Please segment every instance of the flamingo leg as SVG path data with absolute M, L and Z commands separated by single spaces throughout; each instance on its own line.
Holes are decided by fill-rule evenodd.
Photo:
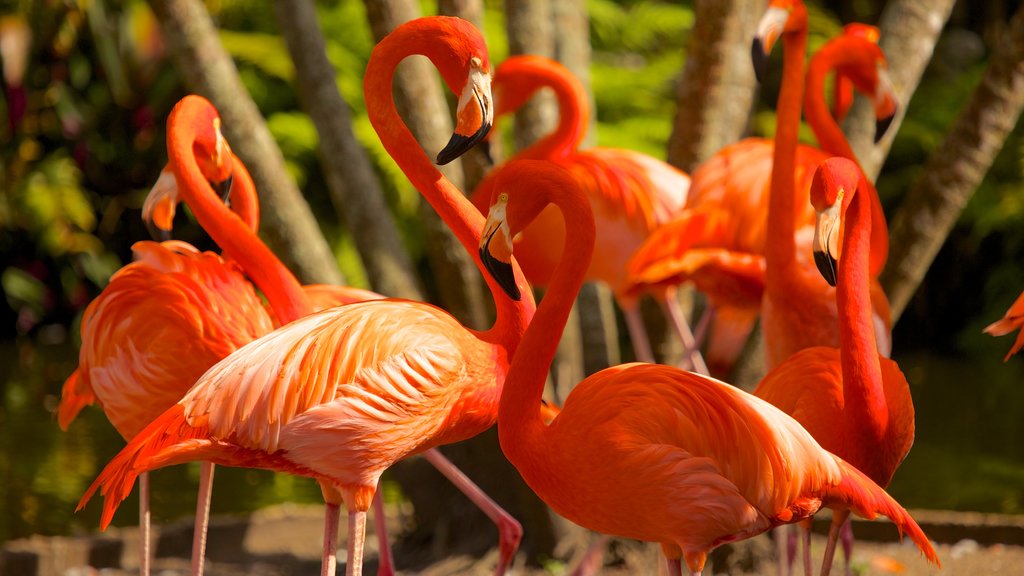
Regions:
M 786 524 L 773 529 L 772 533 L 776 546 L 776 552 L 779 576 L 789 576 L 792 559 L 789 542 L 790 538 L 790 529 Z
M 321 576 L 334 576 L 336 571 L 336 552 L 338 528 L 340 516 L 340 504 L 327 502 L 325 508 L 323 539 L 323 552 L 321 568 Z M 354 538 L 350 534 L 349 543 L 348 573 L 351 573 L 353 565 L 352 546 Z
M 521 524 L 488 496 L 470 479 L 437 449 L 432 449 L 423 453 L 424 458 L 447 478 L 491 519 L 496 525 L 499 532 L 499 561 L 495 571 L 495 576 L 502 576 L 508 569 L 519 546 L 523 532 Z
M 813 572 L 811 553 L 811 526 L 809 523 L 802 525 L 800 530 L 802 535 L 804 572 L 805 576 L 811 576 Z
M 710 375 L 709 371 L 692 332 L 686 320 L 678 301 L 674 298 L 669 297 L 661 301 L 666 315 L 681 341 L 684 349 L 683 357 L 692 367 L 694 371 L 704 375 Z
M 828 576 L 831 570 L 837 541 L 842 524 L 847 520 L 850 514 L 850 510 L 834 510 L 833 515 L 832 522 L 830 526 L 825 552 L 821 567 L 820 576 Z
M 346 567 L 346 576 L 361 576 L 362 572 L 363 558 L 363 551 L 365 539 L 366 517 L 366 511 L 350 511 L 348 517 L 348 527 L 349 531 L 347 560 Z M 335 530 L 337 526 L 337 522 L 335 522 Z
M 149 472 L 144 472 L 139 475 L 140 492 L 139 499 L 139 524 L 140 538 L 139 547 L 140 551 L 139 568 L 141 576 L 149 576 L 151 565 L 151 532 L 150 491 Z
M 191 575 L 196 576 L 201 576 L 204 570 L 205 560 L 205 552 L 207 540 L 213 476 L 215 465 L 211 462 L 201 462 L 199 489 L 197 499 L 191 562 Z
M 643 362 L 654 363 L 655 361 L 653 353 L 642 317 L 638 306 L 624 307 L 620 303 L 634 350 L 634 354 L 637 361 Z
M 711 321 L 714 315 L 714 311 L 710 304 L 705 306 L 697 323 L 693 330 L 693 335 L 696 347 L 698 348 L 702 347 L 707 335 L 708 330 L 711 324 Z
M 840 531 L 840 542 L 842 546 L 844 554 L 844 572 L 846 576 L 850 576 L 852 573 L 850 568 L 852 556 L 852 549 L 854 538 L 852 527 L 852 519 L 848 518 L 843 524 Z
M 574 570 L 571 572 L 571 576 L 592 576 L 598 573 L 603 563 L 603 554 L 610 537 L 604 534 L 598 534 L 593 539 Z
M 395 572 L 394 563 L 387 532 L 385 511 L 383 502 L 382 491 L 378 490 L 374 495 L 373 504 L 373 508 L 375 523 L 375 528 L 378 544 L 378 576 L 394 576 Z

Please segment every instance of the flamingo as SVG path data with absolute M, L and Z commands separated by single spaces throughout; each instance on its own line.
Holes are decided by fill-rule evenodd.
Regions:
M 601 256 L 592 260 L 586 279 L 607 283 L 624 314 L 636 357 L 642 361 L 653 362 L 654 358 L 639 309 L 639 294 L 627 280 L 626 267 L 629 258 L 655 228 L 671 219 L 685 204 L 691 180 L 686 174 L 667 163 L 642 153 L 620 148 L 598 147 L 579 150 L 587 131 L 589 104 L 584 86 L 568 69 L 556 61 L 538 56 L 524 55 L 510 57 L 497 67 L 493 80 L 496 118 L 519 110 L 539 89 L 548 88 L 554 92 L 559 106 L 559 123 L 554 131 L 518 153 L 513 157 L 551 160 L 568 168 L 580 184 L 592 205 L 600 232 L 596 252 Z M 532 284 L 543 287 L 549 281 L 565 238 L 563 223 L 553 208 L 541 214 L 516 242 L 521 266 Z M 670 287 L 653 293 L 686 348 L 695 351 L 689 358 L 699 369 L 706 370 L 675 295 L 675 289 Z M 498 166 L 477 186 L 470 199 L 482 213 L 488 208 L 494 182 L 505 166 Z
M 775 142 L 765 138 L 748 138 L 724 148 L 695 170 L 687 208 L 673 221 L 657 229 L 631 259 L 629 267 L 631 280 L 638 285 L 673 284 L 690 281 L 705 294 L 714 313 L 706 355 L 715 375 L 727 372 L 742 348 L 760 311 L 765 283 L 765 254 L 768 241 L 768 212 L 765 208 L 770 188 Z M 801 242 L 810 240 L 807 232 L 815 217 L 806 198 L 814 168 L 831 155 L 853 155 L 844 138 L 833 136 L 838 126 L 826 113 L 808 116 L 808 121 L 819 140 L 822 150 L 792 142 L 795 147 L 793 212 L 795 229 L 802 231 Z M 859 44 L 849 45 L 846 39 L 856 37 L 861 42 L 870 42 L 865 24 L 844 28 L 844 34 L 823 46 L 812 60 L 820 64 L 813 69 L 822 82 L 830 70 L 836 69 L 837 81 L 851 75 L 866 76 L 860 69 L 837 61 L 833 56 L 840 49 L 862 49 Z M 888 242 L 883 225 L 873 240 L 873 268 L 879 270 L 884 262 Z M 808 90 L 804 104 L 806 108 L 826 110 L 823 89 Z M 884 118 L 891 112 L 887 100 L 880 98 L 876 113 Z M 858 86 L 874 97 L 878 91 L 865 81 Z M 816 285 L 826 300 L 830 295 L 824 282 L 817 281 Z M 876 200 L 873 214 L 884 223 L 881 207 Z M 888 95 L 889 84 L 883 82 L 883 94 Z
M 845 119 L 853 103 L 854 95 L 853 81 L 841 74 L 837 74 L 834 80 L 833 88 L 832 115 L 836 122 L 841 124 Z M 876 26 L 854 22 L 844 25 L 842 35 L 862 38 L 878 45 L 880 38 L 880 30 Z
M 512 361 L 500 401 L 498 425 L 501 447 L 530 487 L 560 515 L 591 530 L 660 544 L 674 574 L 681 574 L 681 558 L 695 575 L 703 569 L 708 551 L 722 543 L 748 538 L 775 526 L 808 518 L 824 506 L 868 517 L 883 513 L 907 533 L 931 562 L 939 562 L 926 536 L 906 511 L 865 475 L 846 462 L 822 449 L 795 420 L 761 399 L 715 379 L 668 366 L 637 363 L 609 367 L 581 381 L 568 396 L 559 415 L 546 426 L 536 406 L 559 339 L 592 253 L 595 231 L 590 206 L 569 174 L 551 163 L 523 160 L 509 166 L 498 182 L 479 249 L 484 262 L 512 300 L 521 296 L 516 279 L 509 273 L 513 247 L 512 240 L 550 201 L 566 218 L 566 247 L 542 302 Z M 544 182 L 525 193 L 521 183 L 532 176 Z
M 799 350 L 816 345 L 839 346 L 834 294 L 809 263 L 801 263 L 795 251 L 794 184 L 793 174 L 802 91 L 803 64 L 807 33 L 806 10 L 800 0 L 773 0 L 759 24 L 753 50 L 756 68 L 781 35 L 784 45 L 783 83 L 778 104 L 776 145 L 774 155 L 767 231 L 765 289 L 762 310 L 768 368 L 774 367 Z M 876 113 L 879 117 L 879 132 L 884 132 L 889 117 L 896 112 L 888 81 L 879 80 L 879 64 L 873 59 L 868 59 L 870 71 L 860 71 L 852 80 L 863 89 L 865 79 L 871 80 L 876 96 Z M 888 240 L 881 208 L 876 194 L 870 194 L 872 202 L 872 230 L 870 272 L 874 279 L 886 261 Z M 875 278 L 871 289 L 880 349 L 889 351 L 889 317 L 887 301 Z M 845 143 L 836 124 L 830 118 L 824 127 L 833 130 L 824 132 L 821 140 L 831 146 Z M 820 81 L 828 64 L 823 57 L 808 79 L 809 85 Z M 877 49 L 877 45 L 863 39 L 845 36 L 842 40 L 860 42 L 861 47 Z M 827 110 L 822 106 L 820 115 L 810 109 L 807 116 L 828 120 Z M 837 153 L 852 159 L 852 153 L 847 146 Z M 808 93 L 820 94 L 821 90 L 809 89 Z
M 1003 317 L 985 328 L 984 332 L 994 336 L 1003 336 L 1015 330 L 1020 330 L 1024 325 L 1024 294 L 1023 292 L 1011 306 Z M 1014 343 L 1009 351 L 1004 358 L 1004 362 L 1024 347 L 1024 330 L 1018 334 Z
M 424 303 L 393 299 L 371 301 L 332 308 L 295 321 L 243 347 L 207 371 L 183 398 L 144 429 L 111 461 L 83 497 L 83 506 L 101 485 L 105 498 L 102 526 L 106 526 L 140 472 L 185 461 L 204 460 L 236 466 L 261 467 L 317 478 L 326 501 L 323 574 L 333 574 L 339 505 L 346 503 L 349 529 L 347 574 L 361 574 L 365 519 L 382 471 L 399 459 L 475 435 L 495 423 L 499 393 L 510 358 L 534 310 L 533 301 L 513 302 L 503 298 L 496 302 L 497 320 L 491 329 L 481 332 L 465 328 L 445 311 Z M 433 61 L 450 87 L 460 94 L 456 134 L 438 157 L 442 162 L 454 158 L 484 136 L 492 121 L 487 54 L 482 37 L 472 25 L 458 18 L 434 17 L 413 20 L 396 28 L 373 50 L 363 82 L 370 119 L 390 154 L 467 247 L 478 245 L 483 217 L 431 163 L 398 116 L 390 91 L 393 69 L 407 56 L 421 53 Z M 518 543 L 507 540 L 503 529 L 498 574 L 506 570 Z M 517 265 L 507 271 L 527 286 Z M 487 279 L 493 293 L 500 290 L 494 280 Z
M 858 166 L 848 159 L 837 157 L 825 161 L 815 173 L 810 199 L 818 215 L 814 238 L 814 255 L 820 272 L 836 290 L 840 339 L 840 347 L 812 347 L 801 350 L 785 361 L 760 382 L 753 393 L 793 417 L 825 448 L 856 467 L 882 488 L 887 487 L 896 469 L 909 452 L 914 440 L 914 408 L 907 380 L 895 362 L 880 354 L 875 341 L 869 294 L 870 198 L 865 192 L 863 175 Z M 849 513 L 838 510 L 833 518 L 821 574 L 827 575 L 831 565 L 837 536 Z M 838 253 L 842 256 L 837 270 Z
M 244 272 L 260 287 L 280 317 L 289 319 L 308 304 L 296 280 L 249 228 L 250 223 L 231 215 L 206 181 L 216 182 L 226 193 L 237 174 L 241 189 L 253 183 L 213 123 L 207 137 L 194 142 L 201 153 L 185 165 L 180 154 L 169 163 L 175 177 L 185 184 L 180 192 L 193 209 L 197 218 L 233 260 L 229 262 L 210 252 L 202 253 L 185 242 L 139 242 L 133 245 L 134 261 L 117 272 L 102 293 L 87 307 L 82 320 L 79 366 L 65 382 L 57 420 L 65 431 L 83 407 L 98 401 L 112 424 L 127 441 L 183 396 L 194 381 L 209 367 L 236 349 L 273 329 L 273 322 Z M 202 467 L 193 555 L 193 573 L 202 573 L 212 467 Z M 148 475 L 140 483 L 140 568 L 145 575 L 150 571 L 150 528 Z M 243 199 L 239 203 L 247 220 L 253 217 Z

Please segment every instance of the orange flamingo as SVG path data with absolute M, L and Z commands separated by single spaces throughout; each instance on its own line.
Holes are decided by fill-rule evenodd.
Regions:
M 231 153 L 217 126 L 211 122 L 207 137 L 194 142 L 201 155 L 194 156 L 187 150 L 191 163 L 187 165 L 172 153 L 171 167 L 177 179 L 185 183 L 181 190 L 200 222 L 235 262 L 227 262 L 212 253 L 201 253 L 184 242 L 138 242 L 133 247 L 135 261 L 121 269 L 83 315 L 80 365 L 64 383 L 57 421 L 65 430 L 83 407 L 98 401 L 114 426 L 127 441 L 180 398 L 206 369 L 244 344 L 272 330 L 272 320 L 243 271 L 252 277 L 282 318 L 290 319 L 309 304 L 295 279 L 250 229 L 252 215 L 245 200 L 238 201 L 247 222 L 231 215 L 206 181 L 216 182 L 226 191 L 236 175 L 241 189 L 253 185 L 244 167 Z M 212 467 L 202 468 L 192 572 L 201 573 Z M 141 483 L 140 511 L 141 553 L 140 568 L 148 574 L 150 562 L 149 545 L 148 476 Z
M 895 362 L 879 354 L 875 340 L 869 290 L 870 211 L 871 201 L 864 188 L 865 180 L 858 166 L 848 159 L 836 157 L 828 160 L 816 171 L 811 191 L 811 201 L 818 215 L 814 238 L 814 254 L 820 272 L 836 290 L 840 339 L 840 347 L 810 347 L 797 352 L 769 374 L 753 393 L 792 416 L 825 448 L 856 467 L 881 487 L 887 487 L 896 469 L 911 449 L 914 436 L 914 408 L 907 380 Z M 822 573 L 827 574 L 831 566 L 836 538 L 848 514 L 838 510 L 833 517 Z M 837 270 L 838 253 L 842 256 Z M 809 534 L 805 535 L 805 551 Z
M 853 103 L 854 97 L 854 88 L 852 80 L 838 73 L 834 80 L 832 106 L 832 116 L 836 122 L 841 124 L 845 119 Z M 841 35 L 859 37 L 865 39 L 873 43 L 878 44 L 880 37 L 880 31 L 876 26 L 856 22 L 846 24 Z
M 566 67 L 548 58 L 527 55 L 510 57 L 497 67 L 493 81 L 496 118 L 516 111 L 541 89 L 549 87 L 554 93 L 559 105 L 559 123 L 554 131 L 515 155 L 516 159 L 528 158 L 549 160 L 567 167 L 581 186 L 592 205 L 600 232 L 595 250 L 600 256 L 591 262 L 586 279 L 608 284 L 623 312 L 637 359 L 653 363 L 654 358 L 639 309 L 639 292 L 627 281 L 626 266 L 629 258 L 655 228 L 671 219 L 685 204 L 690 183 L 689 177 L 671 165 L 645 154 L 620 148 L 597 147 L 579 150 L 587 131 L 589 104 L 585 88 Z M 544 211 L 517 240 L 518 260 L 531 283 L 544 287 L 549 281 L 565 238 L 564 225 L 554 208 Z M 706 369 L 674 294 L 674 288 L 656 290 L 653 294 L 686 347 L 694 351 L 689 360 L 702 370 Z M 472 194 L 471 200 L 482 213 L 488 208 L 494 182 L 504 167 L 500 166 L 491 171 Z
M 515 278 L 509 273 L 514 237 L 551 201 L 566 218 L 567 245 L 545 296 L 512 361 L 500 401 L 499 436 L 503 451 L 533 490 L 560 515 L 594 531 L 659 543 L 675 574 L 680 574 L 682 557 L 693 574 L 701 572 L 708 552 L 718 544 L 751 537 L 774 526 L 810 517 L 823 506 L 868 517 L 884 514 L 906 531 L 931 562 L 939 563 L 932 546 L 912 518 L 876 484 L 843 460 L 823 450 L 796 421 L 768 403 L 723 382 L 672 367 L 642 363 L 625 364 L 602 370 L 577 384 L 558 416 L 546 426 L 537 407 L 551 360 L 592 253 L 595 230 L 588 202 L 565 170 L 550 163 L 526 160 L 511 164 L 498 182 L 480 246 L 481 256 L 512 300 L 521 297 Z M 518 183 L 531 176 L 548 182 L 523 194 Z
M 984 332 L 994 336 L 1003 336 L 1015 330 L 1020 330 L 1024 325 L 1024 294 L 1023 292 L 1011 306 L 1003 317 L 985 328 Z M 1024 347 L 1024 329 L 1018 334 L 1014 343 L 1007 354 L 1004 358 L 1004 362 Z
M 202 459 L 229 465 L 268 468 L 317 478 L 327 501 L 323 573 L 333 573 L 339 504 L 344 501 L 349 511 L 348 574 L 361 574 L 365 518 L 382 471 L 399 459 L 475 435 L 494 423 L 500 386 L 512 354 L 534 309 L 531 299 L 517 304 L 502 298 L 497 303 L 497 321 L 489 331 L 469 331 L 443 310 L 426 304 L 400 300 L 379 300 L 334 308 L 298 320 L 244 347 L 209 370 L 183 398 L 144 430 L 106 467 L 83 498 L 83 505 L 102 484 L 105 501 L 103 520 L 104 527 L 140 472 L 180 462 Z M 466 246 L 477 246 L 484 217 L 433 167 L 398 116 L 389 90 L 394 69 L 407 55 L 422 54 L 434 61 L 448 85 L 460 94 L 456 135 L 438 158 L 452 159 L 484 135 L 492 121 L 487 56 L 483 40 L 473 26 L 457 18 L 421 18 L 398 27 L 373 50 L 363 83 L 371 121 L 391 155 Z M 498 573 L 506 570 L 517 542 L 507 542 L 503 533 Z M 518 266 L 508 271 L 526 285 Z M 494 280 L 487 279 L 493 293 L 499 290 Z
M 674 220 L 655 231 L 630 261 L 631 280 L 638 284 L 672 284 L 691 281 L 705 294 L 714 313 L 706 357 L 715 374 L 725 374 L 741 350 L 761 309 L 764 282 L 768 219 L 766 207 L 776 145 L 771 139 L 748 138 L 722 149 L 695 171 L 687 209 Z M 838 127 L 827 113 L 808 115 L 808 122 L 817 136 L 823 152 L 807 145 L 795 145 L 793 212 L 795 229 L 808 231 L 814 215 L 806 198 L 814 168 L 831 155 L 853 155 L 844 139 L 833 136 Z M 847 75 L 857 75 L 860 88 L 875 97 L 876 89 L 859 79 L 866 74 L 859 69 L 836 60 L 833 56 L 840 48 L 859 49 L 843 43 L 850 37 L 866 38 L 865 25 L 844 28 L 844 35 L 827 43 L 813 59 L 820 64 L 815 69 L 822 83 L 829 71 L 836 70 L 836 78 L 848 81 Z M 888 242 L 883 225 L 878 227 L 881 231 L 873 240 L 874 265 L 880 270 L 885 257 Z M 822 88 L 808 91 L 804 104 L 806 108 L 826 109 Z M 886 102 L 875 110 L 886 118 L 891 110 Z M 874 214 L 884 223 L 881 206 L 875 201 Z M 826 283 L 817 281 L 819 289 L 827 291 Z M 803 239 L 809 242 L 809 234 L 803 234 Z M 874 71 L 874 62 L 867 65 Z

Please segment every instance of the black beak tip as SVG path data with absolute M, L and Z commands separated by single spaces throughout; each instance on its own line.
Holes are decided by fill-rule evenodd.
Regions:
M 893 122 L 896 114 L 893 114 L 876 120 L 876 130 L 873 143 L 878 144 L 882 139 Z
M 755 38 L 752 43 L 751 54 L 755 76 L 759 84 L 763 82 L 766 72 L 768 59 L 768 55 L 765 53 L 763 44 L 760 38 Z
M 813 253 L 816 266 L 823 277 L 830 286 L 835 287 L 837 283 L 836 272 L 836 260 L 826 252 L 815 250 Z
M 484 139 L 490 128 L 490 124 L 484 123 L 477 132 L 470 136 L 465 136 L 454 133 L 445 148 L 440 151 L 436 158 L 437 165 L 444 165 L 449 163 L 462 155 L 477 143 Z
M 487 270 L 506 294 L 514 301 L 521 301 L 521 293 L 516 283 L 513 269 L 510 263 L 505 263 L 493 258 L 486 249 L 482 247 L 480 251 L 481 260 Z
M 233 175 L 229 175 L 225 180 L 215 184 L 213 184 L 214 189 L 218 191 L 221 199 L 224 204 L 230 206 L 230 196 L 233 184 Z
M 171 231 L 160 228 L 151 222 L 147 221 L 146 226 L 150 235 L 155 241 L 162 242 L 168 241 L 172 239 Z

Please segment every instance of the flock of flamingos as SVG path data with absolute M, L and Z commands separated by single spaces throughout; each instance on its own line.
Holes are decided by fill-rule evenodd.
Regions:
M 303 286 L 257 237 L 258 207 L 253 181 L 222 135 L 217 111 L 202 97 L 186 96 L 168 117 L 168 165 L 147 200 L 143 217 L 168 233 L 177 202 L 184 201 L 224 252 L 219 256 L 179 241 L 137 242 L 134 262 L 122 268 L 84 314 L 79 368 L 66 381 L 58 414 L 65 429 L 84 406 L 97 402 L 129 444 L 107 465 L 82 499 L 81 508 L 99 489 L 104 496 L 103 528 L 140 477 L 143 574 L 150 569 L 147 471 L 189 461 L 203 461 L 192 569 L 201 574 L 214 464 L 256 467 L 316 478 L 326 502 L 322 574 L 333 574 L 341 503 L 348 510 L 347 574 L 361 574 L 367 511 L 377 515 L 381 574 L 394 574 L 376 490 L 381 473 L 401 458 L 422 453 L 497 522 L 500 535 L 499 575 L 508 570 L 523 530 L 434 448 L 479 434 L 497 421 L 501 448 L 532 489 L 557 513 L 596 532 L 660 544 L 670 574 L 700 573 L 713 547 L 807 519 L 826 506 L 834 515 L 821 572 L 829 573 L 837 541 L 849 552 L 848 515 L 889 517 L 936 566 L 940 561 L 926 536 L 908 513 L 883 490 L 914 442 L 914 410 L 906 378 L 891 359 L 888 304 L 876 279 L 886 260 L 888 237 L 876 190 L 864 177 L 838 125 L 857 89 L 872 98 L 883 133 L 896 109 L 876 28 L 850 25 L 806 64 L 807 14 L 800 0 L 772 0 L 757 29 L 752 54 L 760 77 L 773 46 L 782 40 L 784 61 L 775 140 L 747 139 L 723 149 L 689 177 L 657 159 L 618 148 L 577 149 L 587 126 L 586 96 L 580 84 L 559 64 L 537 57 L 511 57 L 492 73 L 483 39 L 474 26 L 455 18 L 427 17 L 400 26 L 374 48 L 363 85 L 369 117 L 390 155 L 471 253 L 496 302 L 497 318 L 490 330 L 473 331 L 436 306 L 335 286 Z M 558 129 L 491 172 L 470 201 L 441 175 L 400 119 L 390 95 L 393 70 L 412 54 L 427 55 L 459 98 L 455 134 L 436 160 L 450 162 L 486 136 L 495 116 L 513 112 L 544 86 L 554 90 L 562 113 Z M 624 312 L 639 362 L 609 367 L 578 383 L 560 410 L 540 401 L 547 373 L 576 294 L 585 279 L 608 282 Z M 654 364 L 636 302 L 645 291 L 658 299 L 687 349 L 683 368 Z M 732 363 L 758 315 L 764 328 L 769 372 L 751 395 L 709 376 Z M 691 332 L 673 292 L 686 281 L 705 293 L 713 313 Z M 1024 324 L 1024 296 L 989 331 L 1000 336 Z M 821 149 L 796 144 L 802 110 L 818 137 Z M 825 76 L 837 72 L 832 108 L 825 102 Z M 810 571 L 809 530 L 804 531 L 803 569 Z M 547 288 L 537 307 L 528 281 Z

